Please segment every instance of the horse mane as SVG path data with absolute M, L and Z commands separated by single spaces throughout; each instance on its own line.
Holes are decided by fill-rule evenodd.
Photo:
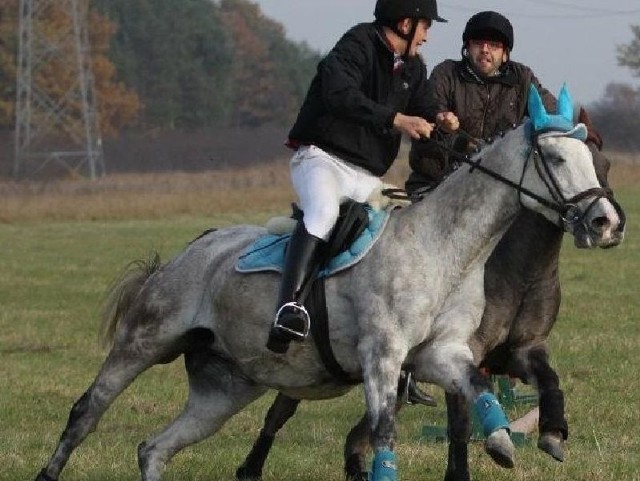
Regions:
M 473 144 L 476 146 L 474 151 L 470 154 L 473 155 L 478 154 L 485 150 L 494 144 L 497 138 L 503 138 L 509 133 L 517 129 L 524 124 L 524 121 L 513 125 L 506 130 L 502 130 L 498 132 L 494 136 L 480 139 L 474 139 L 477 143 Z

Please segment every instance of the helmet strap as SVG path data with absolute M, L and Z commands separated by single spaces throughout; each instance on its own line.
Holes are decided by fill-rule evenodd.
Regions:
M 389 28 L 393 33 L 399 37 L 407 42 L 406 48 L 404 54 L 403 52 L 402 58 L 406 60 L 409 54 L 417 29 L 419 19 L 410 19 L 412 23 L 411 29 L 408 33 L 404 33 L 398 26 L 398 21 L 389 21 L 381 19 L 376 19 L 375 24 Z
M 406 60 L 409 56 L 410 50 L 415 37 L 416 32 L 419 21 L 418 19 L 411 19 L 412 25 L 409 33 L 405 36 L 401 35 L 401 37 L 407 41 L 407 43 L 403 57 Z

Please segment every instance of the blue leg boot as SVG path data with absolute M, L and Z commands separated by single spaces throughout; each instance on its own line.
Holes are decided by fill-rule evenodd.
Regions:
M 376 450 L 372 465 L 372 470 L 370 478 L 370 481 L 397 481 L 397 469 L 395 453 L 387 449 Z

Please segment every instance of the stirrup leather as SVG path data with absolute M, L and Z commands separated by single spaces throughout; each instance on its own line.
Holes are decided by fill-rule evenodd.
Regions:
M 310 328 L 310 317 L 304 305 L 298 304 L 295 300 L 284 304 L 278 309 L 272 328 L 275 328 L 292 336 L 297 340 L 302 341 L 308 336 Z M 294 314 L 299 314 L 304 322 L 304 328 L 302 332 L 299 332 L 281 324 L 280 321 L 280 314 L 287 308 L 292 310 Z

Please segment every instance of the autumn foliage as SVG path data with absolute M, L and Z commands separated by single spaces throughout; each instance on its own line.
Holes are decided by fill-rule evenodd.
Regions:
M 130 125 L 141 131 L 153 129 L 190 129 L 237 126 L 254 127 L 272 124 L 287 125 L 292 122 L 320 57 L 306 45 L 289 42 L 280 24 L 265 17 L 258 5 L 246 0 L 135 0 L 91 0 L 91 10 L 88 16 L 88 30 L 100 125 L 103 135 L 114 136 Z M 38 33 L 55 45 L 57 51 L 34 69 L 34 82 L 38 90 L 51 99 L 61 99 L 77 79 L 73 41 L 57 42 L 66 35 L 71 39 L 72 23 L 69 13 L 70 0 L 33 2 L 39 9 L 35 26 Z M 15 115 L 16 77 L 18 48 L 19 0 L 0 0 L 0 127 L 12 128 Z M 72 112 L 82 107 L 79 99 L 66 99 Z M 73 129 L 73 114 L 61 126 L 67 130 Z
M 43 53 L 38 64 L 34 67 L 32 85 L 47 98 L 54 100 L 64 99 L 65 94 L 69 92 L 78 81 L 78 74 L 74 38 L 68 33 L 72 31 L 72 19 L 63 2 L 42 3 L 42 9 L 34 19 L 35 24 L 33 30 L 39 34 L 34 39 L 34 45 L 40 45 L 39 41 L 56 47 L 51 52 Z M 91 52 L 91 65 L 94 76 L 99 119 L 103 135 L 112 136 L 134 121 L 141 106 L 137 94 L 118 80 L 115 67 L 108 57 L 111 37 L 117 29 L 116 25 L 105 17 L 92 10 L 88 19 L 88 27 Z M 0 0 L 0 69 L 3 74 L 0 78 L 0 126 L 10 127 L 14 124 L 15 107 L 19 20 L 18 15 L 19 2 L 12 0 Z M 81 107 L 80 99 L 66 99 L 65 107 L 69 109 L 68 119 L 79 118 L 75 114 Z

